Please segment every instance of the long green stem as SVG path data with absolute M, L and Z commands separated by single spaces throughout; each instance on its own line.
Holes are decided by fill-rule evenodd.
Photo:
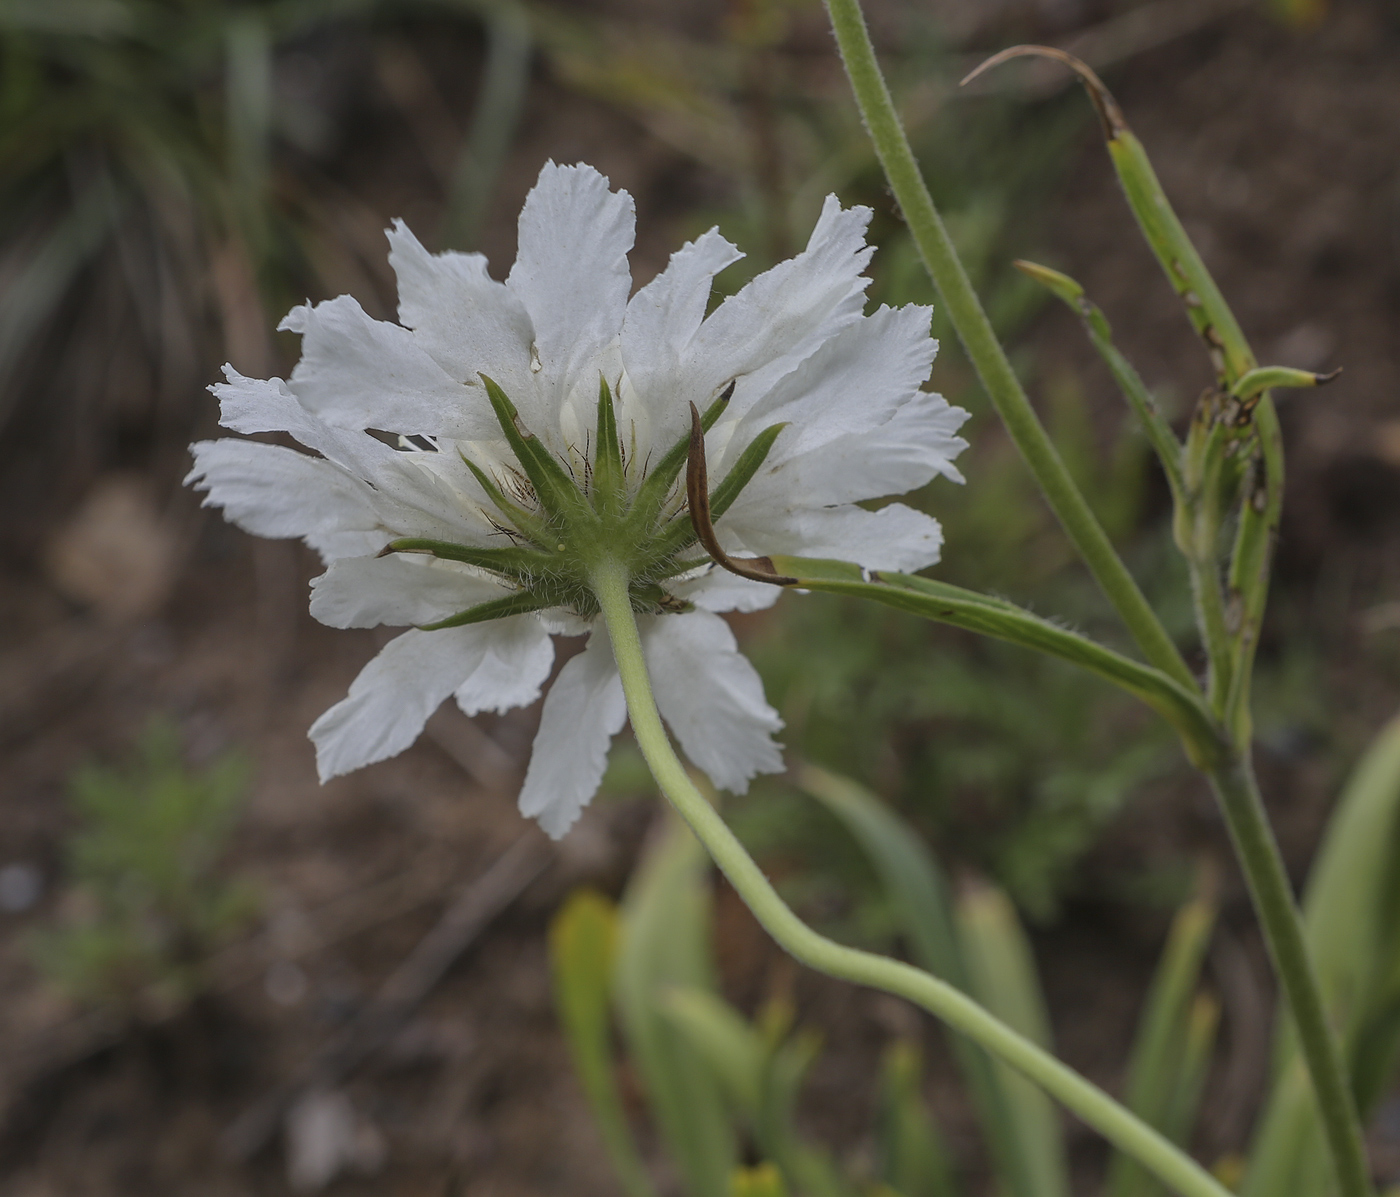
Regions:
M 1276 973 L 1286 989 L 1300 1046 L 1310 1072 L 1320 1115 L 1337 1172 L 1340 1192 L 1345 1195 L 1365 1195 L 1372 1192 L 1359 1114 L 1342 1060 L 1340 1043 L 1327 1018 L 1320 987 L 1308 950 L 1296 904 L 1250 765 L 1242 759 L 1232 767 L 1210 773 L 1210 780 L 1222 807 L 1259 916 Z
M 763 926 L 781 946 L 801 962 L 827 975 L 903 997 L 933 1014 L 1028 1077 L 1183 1197 L 1229 1197 L 1228 1191 L 1189 1156 L 1098 1088 L 1028 1039 L 1009 1028 L 957 989 L 903 962 L 837 944 L 810 929 L 786 905 L 732 832 L 690 779 L 672 747 L 655 704 L 628 591 L 628 577 L 622 565 L 606 562 L 594 572 L 593 585 L 611 640 L 637 742 L 657 782 Z
M 1212 659 L 1212 697 L 1233 747 L 1230 762 L 1205 769 L 1224 808 L 1279 978 L 1298 1028 L 1343 1197 L 1369 1197 L 1371 1190 L 1361 1128 L 1337 1042 L 1327 1022 L 1320 989 L 1304 943 L 1300 918 L 1249 764 L 1251 673 L 1267 592 L 1269 562 L 1282 504 L 1283 457 L 1276 413 L 1266 393 L 1254 411 L 1260 461 L 1244 502 L 1228 578 L 1228 603 L 1239 613 L 1239 625 L 1228 651 L 1218 641 L 1224 615 L 1214 593 L 1205 593 L 1201 615 Z M 892 189 L 948 312 L 993 402 L 1063 525 L 1149 660 L 1173 678 L 1190 678 L 1189 671 L 1074 485 L 1034 413 L 974 293 L 930 197 L 887 90 L 857 0 L 826 0 L 835 35 L 859 106 Z M 1241 331 L 1164 195 L 1139 142 L 1125 128 L 1114 130 L 1108 145 L 1130 204 L 1226 383 L 1233 384 L 1256 364 Z M 1195 579 L 1212 591 L 1220 584 L 1216 574 Z
M 992 402 L 1064 528 L 1149 662 L 1177 680 L 1194 686 L 1194 678 L 1162 624 L 1123 563 L 1072 478 L 1031 405 L 981 305 L 935 207 L 901 125 L 874 54 L 858 0 L 827 0 L 829 15 L 857 102 L 891 187 L 927 269 L 940 294 L 956 330 Z

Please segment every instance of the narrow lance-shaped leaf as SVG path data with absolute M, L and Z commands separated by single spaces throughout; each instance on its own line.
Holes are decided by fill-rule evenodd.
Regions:
M 632 507 L 633 517 L 639 532 L 649 531 L 687 462 L 692 437 L 688 433 L 681 436 L 658 462 L 648 465 L 646 477 L 639 488 Z M 731 382 L 700 416 L 702 430 L 707 433 L 717 422 L 726 409 L 735 389 L 735 383 Z
M 1194 1000 L 1204 958 L 1215 922 L 1215 908 L 1200 898 L 1183 907 L 1174 920 L 1151 987 L 1132 1050 L 1126 1092 L 1127 1106 L 1151 1125 L 1169 1135 L 1169 1123 L 1187 1121 L 1193 1113 L 1188 1102 L 1193 1079 L 1183 1075 L 1189 1064 L 1188 1048 L 1192 1038 Z M 1129 1157 L 1116 1152 L 1110 1167 L 1108 1190 L 1110 1197 L 1155 1197 L 1163 1192 L 1162 1187 Z
M 1132 408 L 1153 447 L 1167 477 L 1173 496 L 1179 504 L 1183 493 L 1181 468 L 1182 446 L 1136 371 L 1113 342 L 1111 329 L 1101 310 L 1086 297 L 1082 286 L 1074 279 L 1050 268 L 1024 260 L 1018 260 L 1013 264 L 1025 274 L 1043 285 L 1080 316 L 1095 348 L 1107 365 L 1124 397 Z
M 627 1197 L 652 1197 L 654 1189 L 642 1163 L 626 1117 L 616 1081 L 609 1026 L 610 988 L 618 941 L 618 915 L 612 902 L 589 889 L 572 893 L 549 926 L 549 947 L 556 1005 L 575 1068 L 612 1163 Z
M 725 1197 L 738 1153 L 716 1074 L 667 1018 L 660 1005 L 668 986 L 679 985 L 714 990 L 708 946 L 710 915 L 707 854 L 677 817 L 668 817 L 663 834 L 652 843 L 629 885 L 622 904 L 622 940 L 616 968 L 614 993 L 628 1048 L 645 1088 L 649 1104 L 685 1182 L 688 1197 Z
M 1119 654 L 1087 638 L 1005 602 L 925 578 L 889 572 L 869 572 L 845 562 L 774 555 L 768 562 L 787 583 L 802 588 L 869 599 L 927 618 L 1022 645 L 1074 663 L 1135 695 L 1163 716 L 1178 731 L 1193 762 L 1206 767 L 1224 751 L 1216 725 L 1201 696 L 1156 669 Z
M 1001 1020 L 1048 1050 L 1052 1049 L 1049 1021 L 1030 948 L 1010 900 L 998 888 L 979 882 L 965 891 L 957 903 L 959 939 L 971 981 L 970 994 Z M 1001 1061 L 994 1061 L 992 1067 L 1007 1095 L 1017 1141 L 1039 1197 L 1068 1197 L 1070 1190 L 1066 1158 L 1056 1110 L 1044 1092 Z
M 966 993 L 972 993 L 972 983 L 959 938 L 951 902 L 942 873 L 917 831 L 880 800 L 853 781 L 805 763 L 797 771 L 798 784 L 842 821 L 875 867 L 913 959 L 925 969 Z M 1021 1141 L 1022 1125 L 1018 1119 L 1014 1100 L 989 1054 L 959 1035 L 951 1040 L 960 1069 L 969 1085 L 1001 1184 L 1011 1197 L 1036 1197 L 1042 1190 L 1034 1171 L 1034 1158 Z

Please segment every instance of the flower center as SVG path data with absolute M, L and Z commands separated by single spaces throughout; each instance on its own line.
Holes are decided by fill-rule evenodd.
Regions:
M 590 580 L 599 563 L 611 560 L 626 569 L 633 610 L 652 614 L 686 612 L 692 605 L 668 592 L 668 582 L 709 562 L 708 554 L 697 546 L 697 535 L 687 507 L 670 502 L 680 473 L 686 465 L 690 438 L 684 435 L 634 487 L 628 482 L 611 389 L 601 377 L 592 458 L 583 458 L 582 480 L 522 424 L 515 405 L 492 378 L 481 376 L 500 426 L 517 464 L 499 481 L 463 454 L 462 458 L 495 509 L 488 517 L 513 543 L 508 547 L 487 548 L 419 538 L 392 540 L 380 553 L 415 552 L 464 563 L 492 573 L 514 592 L 426 626 L 424 630 L 451 627 L 552 607 L 564 607 L 587 619 L 599 611 Z M 760 468 L 784 424 L 767 428 L 746 448 L 728 474 L 709 496 L 709 518 L 718 520 Z M 706 432 L 724 412 L 735 388 L 732 382 L 699 419 Z

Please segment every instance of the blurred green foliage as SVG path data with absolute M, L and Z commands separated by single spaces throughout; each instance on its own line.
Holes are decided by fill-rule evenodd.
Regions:
M 726 1197 L 726 1193 L 787 1193 L 802 1197 L 955 1197 L 966 1190 L 970 1161 L 953 1154 L 925 1098 L 921 1044 L 900 1036 L 886 1043 L 874 1099 L 868 1151 L 845 1152 L 806 1133 L 800 1111 L 803 1084 L 820 1057 L 821 1034 L 798 1026 L 790 995 L 773 991 L 750 1019 L 721 995 L 714 962 L 711 866 L 698 843 L 673 815 L 663 818 L 618 907 L 593 891 L 576 891 L 556 915 L 549 934 L 556 1000 L 575 1066 L 624 1189 L 632 1197 L 652 1197 L 656 1190 L 618 1079 L 634 1077 L 647 1116 L 688 1197 Z M 953 889 L 916 830 L 860 785 L 810 765 L 795 774 L 809 812 L 813 797 L 830 813 L 841 837 L 872 871 L 890 918 L 887 937 L 899 937 L 914 962 L 966 992 L 1023 1033 L 1048 1047 L 1052 1038 L 1031 945 L 1010 900 L 985 881 Z M 1190 1135 L 1212 1046 L 1217 1006 L 1197 988 L 1214 911 L 1198 900 L 1184 908 L 1173 926 L 1134 1051 L 1130 1085 L 1137 1112 L 1179 1142 Z M 1040 1089 L 956 1035 L 950 1044 L 971 1098 L 997 1190 L 1011 1197 L 1061 1197 L 1072 1190 L 1059 1116 Z M 1118 1164 L 1114 1197 L 1158 1197 L 1152 1178 Z M 740 1159 L 760 1161 L 757 1168 L 735 1170 Z M 848 1094 L 849 1107 L 868 1096 Z
M 212 952 L 249 921 L 258 908 L 254 892 L 245 881 L 224 878 L 220 865 L 247 792 L 248 770 L 243 757 L 231 752 L 201 770 L 190 770 L 183 762 L 178 734 L 170 724 L 154 721 L 143 736 L 134 761 L 126 769 L 88 764 L 73 776 L 70 794 L 81 823 L 66 845 L 66 868 L 73 889 L 66 916 L 33 938 L 32 949 L 41 970 L 75 999 L 136 1015 L 175 1010 L 203 991 L 208 982 L 206 967 Z

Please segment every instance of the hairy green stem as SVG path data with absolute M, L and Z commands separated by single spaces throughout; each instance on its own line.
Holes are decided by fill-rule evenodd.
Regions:
M 1135 1115 L 1036 1044 L 1017 1033 L 954 987 L 908 964 L 838 944 L 809 929 L 784 902 L 720 816 L 695 786 L 672 748 L 655 703 L 629 595 L 627 573 L 620 563 L 605 562 L 594 571 L 593 584 L 622 680 L 634 734 L 657 783 L 766 930 L 797 960 L 830 976 L 903 997 L 931 1013 L 1028 1077 L 1183 1197 L 1229 1197 L 1228 1191 L 1195 1161 Z
M 1302 1054 L 1306 1060 L 1342 1194 L 1361 1197 L 1372 1192 L 1359 1114 L 1342 1059 L 1341 1046 L 1327 1015 L 1294 898 L 1251 766 L 1245 758 L 1230 767 L 1209 773 L 1245 873 L 1275 969 L 1286 990 Z
M 969 280 L 930 195 L 899 120 L 875 56 L 858 0 L 826 0 L 834 32 L 858 105 L 894 195 L 960 339 L 988 395 L 1059 520 L 1149 662 L 1183 684 L 1194 685 L 1194 679 L 1176 647 L 1119 556 L 1068 471 L 1026 396 Z

